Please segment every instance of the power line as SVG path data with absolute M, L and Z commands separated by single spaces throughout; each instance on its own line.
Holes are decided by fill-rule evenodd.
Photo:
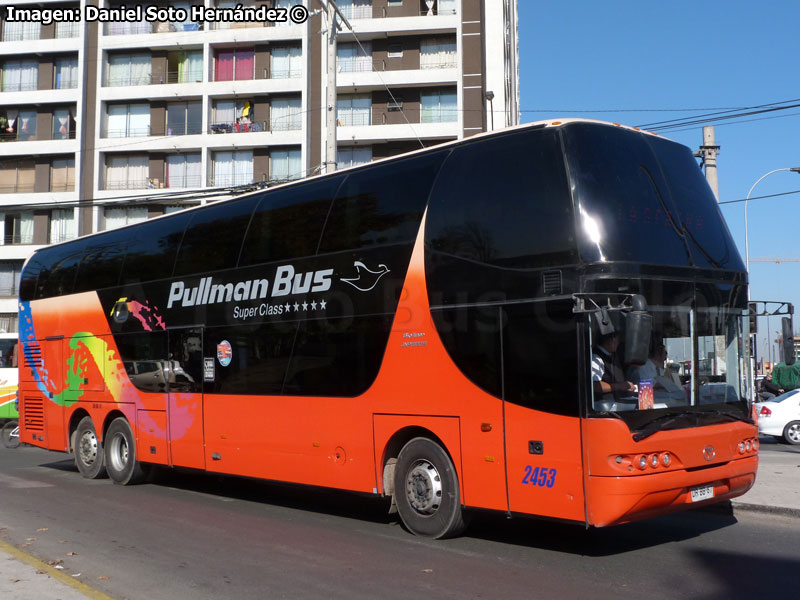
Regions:
M 721 201 L 717 204 L 726 204 L 739 203 L 749 201 L 784 196 L 791 195 L 800 193 L 800 189 L 792 191 L 752 197 L 726 201 Z

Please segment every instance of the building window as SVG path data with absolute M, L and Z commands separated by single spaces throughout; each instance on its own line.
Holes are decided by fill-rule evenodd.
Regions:
M 302 177 L 301 149 L 287 149 L 285 150 L 272 150 L 270 153 L 270 181 L 274 182 L 278 182 L 298 179 Z
M 144 19 L 144 15 L 142 15 L 142 21 L 118 21 L 106 23 L 105 32 L 106 35 L 123 35 L 146 34 L 151 33 L 151 25 Z M 109 7 L 115 8 L 119 8 L 118 4 Z
M 337 123 L 341 126 L 359 126 L 371 124 L 372 102 L 370 95 L 340 95 L 337 100 Z
M 457 107 L 457 93 L 453 90 L 436 90 L 432 91 L 426 91 L 421 93 L 421 123 L 454 122 L 458 120 Z
M 70 240 L 76 238 L 76 223 L 74 209 L 55 209 L 51 211 L 49 237 L 49 243 L 57 243 Z
M 456 42 L 455 38 L 430 38 L 421 40 L 420 55 L 420 69 L 454 68 L 457 66 L 456 47 Z
M 80 36 L 80 23 L 71 21 L 56 22 L 55 37 L 57 39 L 74 38 Z
M 150 108 L 149 104 L 116 104 L 112 105 L 107 105 L 107 116 L 106 133 L 105 137 L 110 138 L 140 137 L 150 135 Z
M 167 157 L 166 165 L 165 184 L 167 188 L 179 188 L 198 187 L 202 185 L 201 168 L 201 158 L 199 153 L 194 153 L 190 154 L 174 154 Z
M 179 102 L 167 104 L 167 135 L 187 135 L 200 134 L 202 131 L 202 102 Z
M 18 313 L 0 313 L 0 332 L 13 333 L 18 333 Z M 16 364 L 15 349 L 12 349 L 11 362 L 10 366 L 14 367 Z M 12 296 L 16 296 L 19 294 L 15 292 Z M 8 363 L 7 358 L 6 361 Z
M 402 58 L 403 54 L 403 45 L 399 43 L 388 44 L 388 58 Z
M 343 147 L 338 149 L 337 154 L 337 169 L 342 169 L 368 163 L 372 161 L 372 148 L 369 146 L 359 146 L 355 147 Z
M 65 109 L 55 109 L 53 113 L 53 125 L 51 135 L 53 140 L 74 139 L 76 133 L 75 120 L 71 109 L 63 108 Z
M 33 211 L 25 211 L 16 213 L 4 213 L 4 244 L 9 245 L 33 244 L 34 228 L 34 216 Z
M 261 131 L 265 124 L 254 121 L 253 108 L 253 103 L 248 100 L 222 100 L 215 102 L 214 107 L 212 121 L 210 128 L 212 133 L 232 133 L 256 131 Z
M 255 53 L 254 48 L 242 48 L 244 49 L 222 50 L 218 50 L 215 59 L 215 81 L 254 80 L 254 62 Z
M 0 194 L 5 193 L 25 193 L 34 191 L 35 172 L 34 161 L 31 159 L 23 159 L 21 160 L 10 160 L 4 161 L 0 160 Z
M 167 58 L 167 83 L 187 83 L 202 82 L 203 78 L 203 51 L 192 51 L 190 52 L 169 52 Z M 252 79 L 252 77 L 242 77 L 242 79 Z
M 274 0 L 274 7 L 279 8 L 290 9 L 293 5 L 302 3 L 298 0 Z M 290 26 L 295 24 L 288 16 L 286 22 L 277 22 L 273 24 L 276 26 Z
M 146 207 L 136 207 L 132 208 L 104 208 L 105 231 L 116 229 L 116 228 L 141 222 L 147 220 L 148 211 Z
M 75 89 L 78 85 L 78 60 L 76 56 L 71 58 L 59 58 L 55 60 L 54 79 L 54 89 Z
M 149 188 L 149 158 L 145 155 L 110 155 L 106 156 L 105 190 L 144 189 Z
M 337 70 L 340 72 L 365 72 L 373 70 L 372 51 L 372 47 L 371 42 L 364 42 L 360 45 L 354 42 L 342 43 L 337 46 Z
M 373 14 L 372 9 L 372 0 L 340 0 L 337 4 L 341 12 L 348 20 L 372 18 Z
M 302 50 L 300 46 L 284 46 L 273 48 L 271 55 L 271 78 L 277 79 L 301 77 L 303 72 L 302 55 Z
M 270 109 L 270 131 L 298 130 L 302 128 L 302 123 L 301 98 L 272 99 Z
M 5 141 L 22 141 L 35 140 L 37 127 L 37 113 L 36 110 L 0 109 L 0 140 Z
M 453 15 L 457 13 L 457 4 L 458 0 L 421 0 L 421 14 L 429 16 L 436 15 Z
M 18 260 L 2 260 L 0 263 L 0 296 L 9 297 L 13 297 L 18 295 L 21 271 L 24 261 Z M 7 324 L 2 322 L 9 315 L 0 314 L 0 331 L 9 332 L 10 330 Z
M 163 208 L 164 214 L 170 214 L 178 212 L 187 208 L 190 208 L 192 205 L 181 204 L 183 205 L 165 205 Z
M 38 62 L 35 60 L 10 60 L 3 63 L 2 70 L 2 91 L 6 92 L 13 91 L 29 91 L 36 90 L 38 86 Z
M 57 192 L 74 191 L 75 185 L 75 169 L 74 158 L 66 159 L 54 159 L 51 164 L 50 191 Z
M 39 40 L 41 32 L 41 24 L 38 22 L 13 22 L 5 21 L 3 24 L 3 34 L 2 41 L 16 41 Z
M 253 151 L 221 151 L 215 153 L 212 164 L 212 185 L 217 186 L 228 186 L 248 184 L 253 182 Z
M 151 84 L 152 60 L 149 55 L 109 55 L 108 60 L 108 67 L 107 86 L 124 86 L 147 85 Z
M 200 29 L 200 24 L 190 20 L 191 12 L 191 3 L 186 1 L 170 2 L 170 6 L 182 9 L 186 11 L 187 18 L 184 22 L 176 21 L 168 23 L 158 23 L 156 26 L 156 32 L 183 31 L 196 31 Z

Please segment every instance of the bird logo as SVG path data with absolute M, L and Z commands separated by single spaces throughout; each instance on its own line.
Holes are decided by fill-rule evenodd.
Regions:
M 359 261 L 354 261 L 354 267 L 358 275 L 350 278 L 342 278 L 340 280 L 349 284 L 360 291 L 364 292 L 372 290 L 377 284 L 380 279 L 391 271 L 384 264 L 380 264 L 376 270 L 371 270 L 363 263 Z

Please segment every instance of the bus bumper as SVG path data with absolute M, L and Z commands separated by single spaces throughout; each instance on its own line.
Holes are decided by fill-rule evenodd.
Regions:
M 587 476 L 587 524 L 598 527 L 620 524 L 677 511 L 724 501 L 740 496 L 749 490 L 755 483 L 758 461 L 758 456 L 750 456 L 707 468 L 689 471 L 682 469 L 673 471 L 632 476 Z M 708 493 L 708 486 L 713 487 L 713 497 L 693 500 L 692 489 Z

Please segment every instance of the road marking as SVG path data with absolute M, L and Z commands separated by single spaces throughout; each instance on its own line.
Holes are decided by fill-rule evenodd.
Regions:
M 83 594 L 92 600 L 114 600 L 113 598 L 61 571 L 56 569 L 33 556 L 22 551 L 0 539 L 0 551 L 3 551 L 20 561 L 31 566 Z
M 0 485 L 11 488 L 33 488 L 54 487 L 54 484 L 53 484 L 31 480 L 0 473 Z

